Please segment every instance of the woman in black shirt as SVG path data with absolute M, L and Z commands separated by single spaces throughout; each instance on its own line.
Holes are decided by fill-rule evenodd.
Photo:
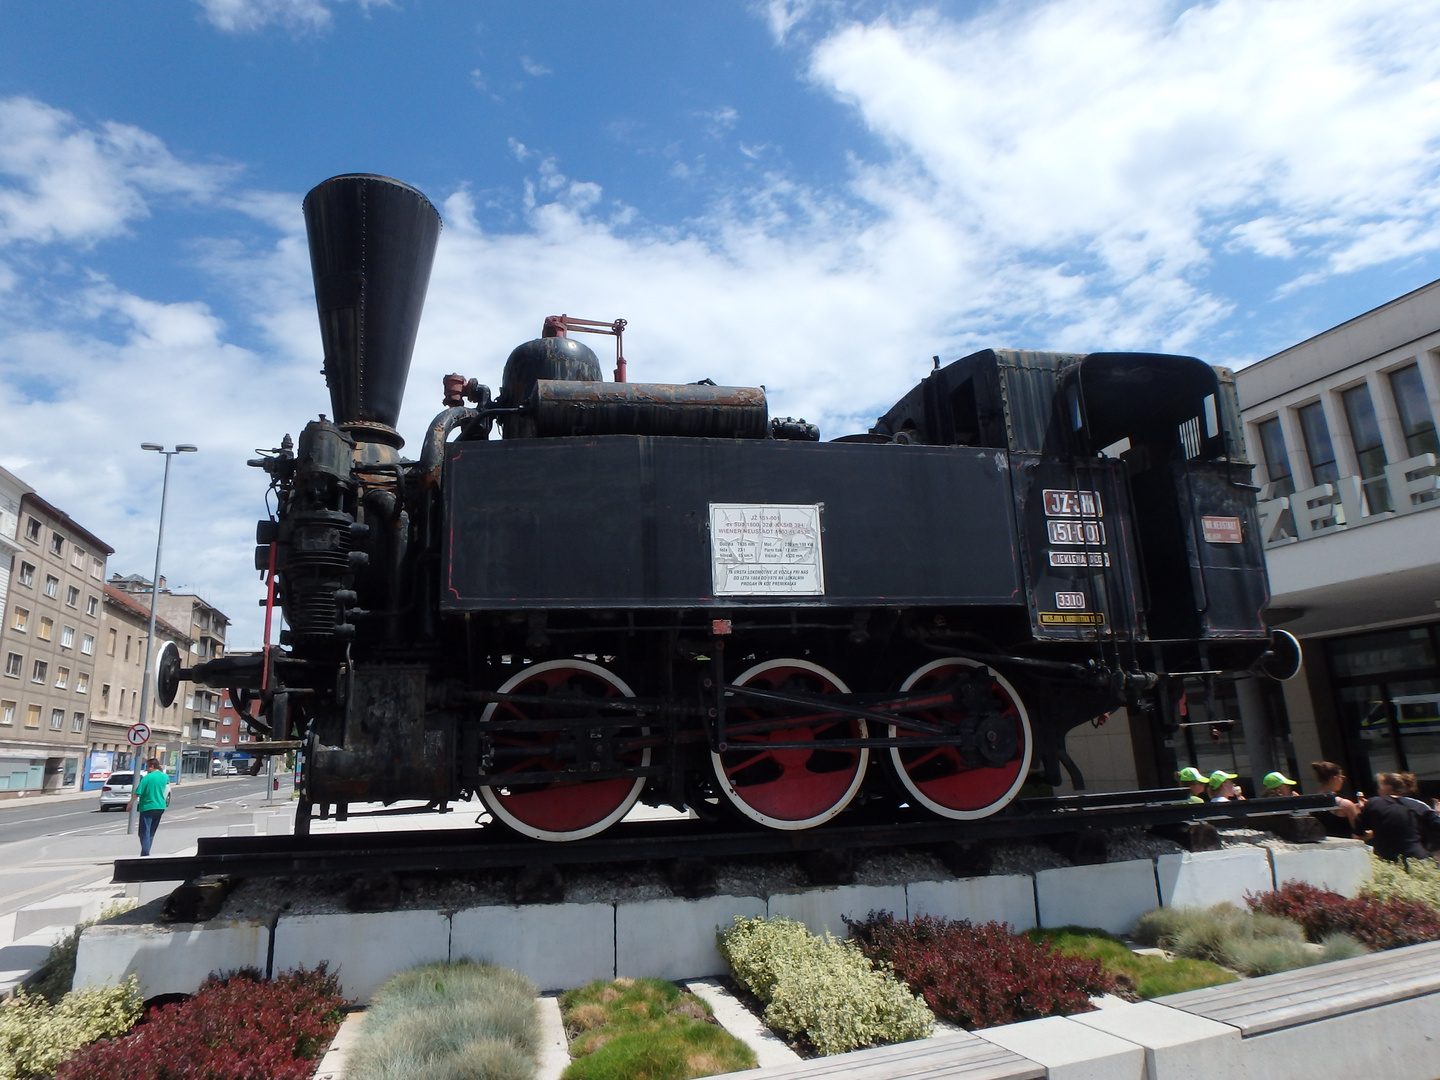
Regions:
M 1360 809 L 1355 821 L 1357 830 L 1371 832 L 1370 843 L 1376 855 L 1396 863 L 1402 858 L 1429 858 L 1430 854 L 1421 843 L 1417 815 L 1400 797 L 1406 793 L 1407 785 L 1398 773 L 1382 773 L 1377 776 L 1379 795 L 1361 802 Z

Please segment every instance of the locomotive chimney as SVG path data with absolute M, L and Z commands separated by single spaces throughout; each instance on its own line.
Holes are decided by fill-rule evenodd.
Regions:
M 309 191 L 303 203 L 324 352 L 324 368 L 335 422 L 360 440 L 402 445 L 395 431 L 441 224 L 438 212 L 421 191 L 395 180 L 377 175 L 355 174 L 330 178 Z

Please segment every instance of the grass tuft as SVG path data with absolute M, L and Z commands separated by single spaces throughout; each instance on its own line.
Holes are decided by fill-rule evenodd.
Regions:
M 1117 938 L 1100 929 L 1067 926 L 1053 929 L 1034 929 L 1027 934 L 1034 941 L 1046 941 L 1062 952 L 1098 960 L 1120 985 L 1142 999 L 1161 997 L 1190 990 L 1237 981 L 1237 976 L 1210 961 L 1187 958 L 1168 960 L 1160 957 L 1137 955 Z
M 1334 935 L 1324 949 L 1306 946 L 1304 929 L 1294 921 L 1261 911 L 1245 911 L 1228 903 L 1205 909 L 1180 907 L 1157 909 L 1141 917 L 1134 931 L 1135 939 L 1143 944 L 1156 945 L 1184 957 L 1208 961 L 1253 977 L 1308 966 L 1344 956 L 1364 954 L 1364 946 L 1352 939 L 1336 940 L 1344 935 Z
M 748 1047 L 714 1023 L 706 1003 L 665 980 L 620 978 L 612 981 L 597 981 L 562 995 L 560 1002 L 573 1061 L 563 1075 L 566 1080 L 681 1080 L 756 1067 L 755 1055 Z
M 469 960 L 450 964 L 429 964 L 398 974 L 381 986 L 374 996 L 347 1070 L 351 1080 L 527 1080 L 534 1076 L 541 1037 L 535 986 L 514 972 Z

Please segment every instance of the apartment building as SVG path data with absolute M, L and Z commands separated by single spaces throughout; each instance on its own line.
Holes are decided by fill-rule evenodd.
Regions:
M 126 740 L 127 729 L 139 720 L 149 626 L 149 596 L 134 597 L 108 584 L 104 588 L 100 642 L 95 679 L 100 689 L 92 698 L 92 712 L 89 730 L 89 750 L 96 752 L 114 751 L 113 768 L 120 769 L 133 765 L 132 749 Z M 144 753 L 159 756 L 167 766 L 180 755 L 188 731 L 182 703 L 190 685 L 184 683 L 174 704 L 161 709 L 152 677 L 146 719 L 153 732 Z M 156 623 L 156 645 L 151 662 L 166 642 L 174 642 L 183 657 L 192 651 L 193 639 L 157 616 Z
M 4 616 L 13 559 L 23 548 L 17 539 L 20 517 L 20 502 L 24 495 L 33 491 L 31 487 L 5 469 L 0 468 L 0 633 L 3 633 Z
M 15 513 L 18 527 L 13 545 L 0 649 L 5 664 L 0 674 L 0 798 L 28 792 L 78 790 L 87 741 L 106 562 L 113 549 L 30 489 L 20 495 Z
M 157 615 L 188 640 L 188 647 L 182 646 L 182 662 L 187 667 L 223 655 L 225 650 L 225 635 L 229 620 L 224 614 L 197 594 L 170 591 L 163 576 L 159 580 Z M 187 684 L 182 690 L 183 697 L 179 698 L 184 737 L 186 744 L 184 768 L 189 774 L 204 775 L 208 772 L 210 755 L 218 745 L 218 724 L 222 694 L 214 689 Z M 112 575 L 109 584 L 144 606 L 148 614 L 152 587 L 151 580 L 135 575 L 126 576 Z

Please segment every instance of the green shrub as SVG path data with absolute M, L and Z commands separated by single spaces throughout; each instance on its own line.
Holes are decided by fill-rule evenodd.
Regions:
M 534 1076 L 541 1037 L 535 986 L 518 973 L 463 959 L 453 964 L 437 963 L 410 969 L 391 978 L 376 991 L 346 1070 L 350 1080 L 527 1080 Z
M 61 1062 L 83 1047 L 99 1039 L 123 1035 L 139 1020 L 143 1007 L 134 975 L 118 986 L 76 991 L 65 994 L 53 1005 L 39 994 L 22 991 L 9 1001 L 0 1005 L 0 1080 L 24 1080 L 52 1075 Z
M 1365 953 L 1364 946 L 1339 934 L 1317 949 L 1306 946 L 1304 929 L 1297 923 L 1270 913 L 1245 911 L 1229 903 L 1207 908 L 1159 908 L 1141 917 L 1132 934 L 1142 944 L 1159 946 L 1184 957 L 1209 961 L 1254 977 Z
M 563 1074 L 565 1080 L 680 1080 L 754 1068 L 757 1060 L 749 1047 L 714 1023 L 708 1005 L 665 980 L 620 978 L 612 981 L 597 981 L 562 995 L 560 1002 L 573 1061 Z
M 72 987 L 79 939 L 84 930 L 97 923 L 107 921 L 135 907 L 138 901 L 133 898 L 116 901 L 104 907 L 96 919 L 84 921 L 76 925 L 68 934 L 53 945 L 28 988 L 54 1006 Z
M 718 935 L 718 947 L 737 980 L 766 1005 L 764 1020 L 771 1027 L 791 1035 L 804 1035 L 821 1055 L 836 1054 L 863 1047 L 927 1037 L 933 1030 L 934 1018 L 927 1006 L 888 970 L 878 969 L 852 943 L 810 934 L 802 924 L 781 918 L 736 919 L 732 926 Z
M 1061 951 L 1098 960 L 1123 988 L 1129 989 L 1139 998 L 1148 999 L 1236 981 L 1237 975 L 1209 961 L 1182 957 L 1170 960 L 1155 956 L 1137 954 L 1112 935 L 1096 928 L 1063 927 L 1028 931 L 1032 940 L 1048 942 Z
M 1381 900 L 1396 898 L 1425 904 L 1440 911 L 1440 866 L 1433 860 L 1411 859 L 1404 865 L 1384 860 L 1370 853 L 1371 876 L 1361 890 L 1362 894 Z

